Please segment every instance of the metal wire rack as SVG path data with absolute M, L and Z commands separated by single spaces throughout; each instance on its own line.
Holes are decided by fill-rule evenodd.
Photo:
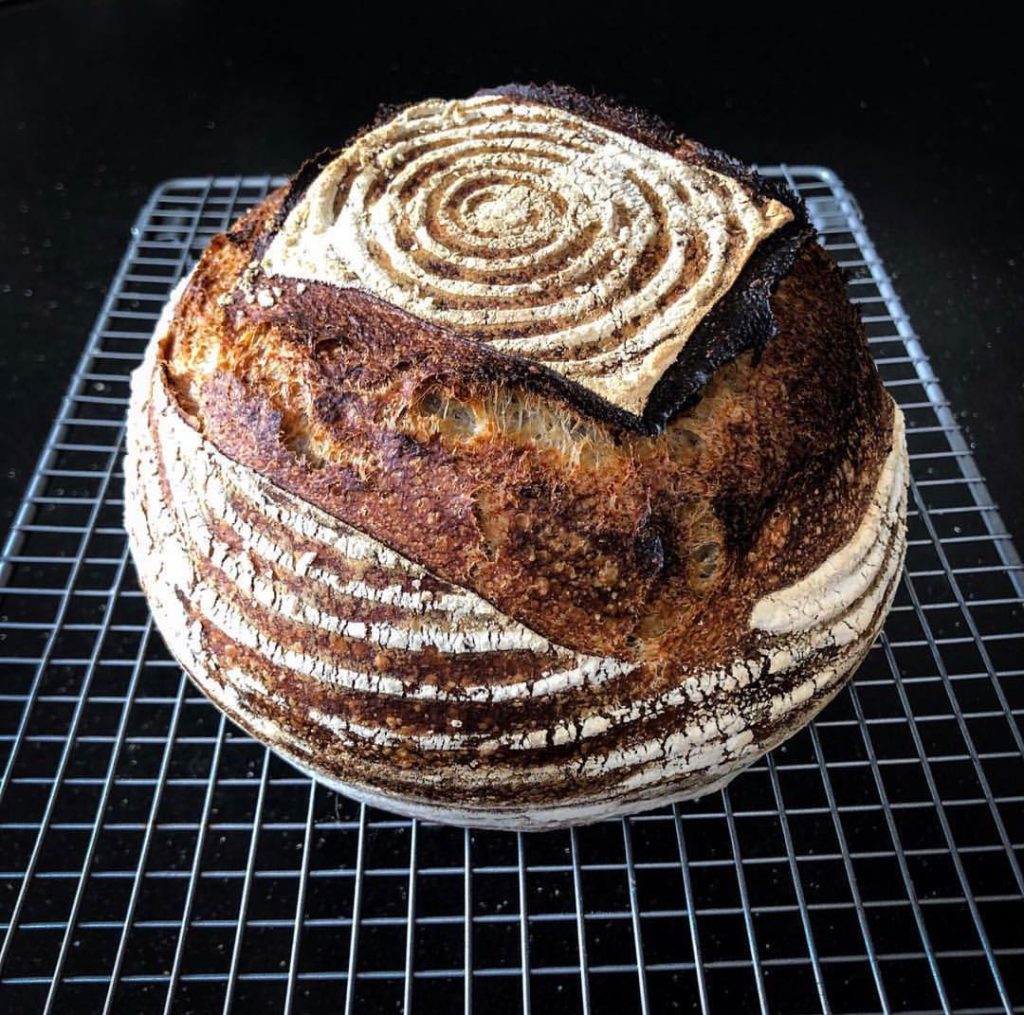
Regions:
M 826 245 L 847 269 L 884 379 L 906 413 L 913 468 L 907 572 L 885 631 L 854 682 L 817 721 L 722 792 L 700 802 L 570 832 L 529 835 L 469 832 L 403 820 L 353 803 L 311 783 L 226 722 L 185 679 L 154 630 L 129 562 L 122 530 L 122 452 L 128 375 L 138 362 L 163 300 L 209 239 L 280 182 L 266 177 L 180 179 L 162 185 L 145 207 L 13 525 L 0 571 L 0 1001 L 4 1011 L 270 1010 L 663 1012 L 680 1011 L 1024 1011 L 1024 738 L 1024 572 L 938 383 L 867 235 L 856 203 L 831 171 L 813 167 L 773 167 L 805 198 Z

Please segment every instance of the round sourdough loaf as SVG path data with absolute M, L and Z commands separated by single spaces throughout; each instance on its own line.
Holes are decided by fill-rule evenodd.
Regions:
M 902 416 L 882 388 L 839 270 L 813 239 L 802 204 L 788 191 L 640 113 L 558 87 L 508 86 L 458 101 L 431 100 L 388 112 L 341 150 L 323 152 L 211 244 L 166 308 L 132 385 L 125 518 L 140 580 L 167 645 L 200 688 L 235 722 L 314 777 L 360 800 L 410 815 L 467 825 L 524 829 L 555 827 L 630 812 L 712 791 L 807 722 L 841 688 L 871 646 L 894 594 L 905 549 L 906 456 Z

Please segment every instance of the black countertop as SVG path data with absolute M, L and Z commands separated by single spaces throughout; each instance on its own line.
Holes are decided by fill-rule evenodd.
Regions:
M 867 223 L 1018 544 L 1024 543 L 1024 482 L 1020 446 L 1024 431 L 1024 350 L 1017 328 L 1024 309 L 1019 58 L 1012 31 L 932 21 L 905 31 L 833 18 L 796 23 L 767 13 L 738 27 L 680 16 L 672 24 L 655 17 L 560 18 L 533 10 L 409 16 L 381 8 L 369 25 L 291 5 L 264 19 L 251 7 L 195 2 L 36 2 L 0 5 L 0 426 L 5 437 L 0 466 L 0 529 L 6 529 L 122 252 L 135 214 L 154 185 L 170 176 L 291 171 L 309 153 L 350 136 L 382 102 L 400 102 L 431 94 L 460 95 L 500 81 L 557 79 L 649 107 L 696 137 L 751 161 L 825 164 L 835 169 L 860 200 Z

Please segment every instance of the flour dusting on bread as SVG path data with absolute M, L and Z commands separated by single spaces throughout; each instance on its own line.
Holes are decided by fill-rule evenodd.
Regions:
M 726 293 L 759 243 L 794 217 L 787 205 L 753 194 L 744 183 L 704 165 L 683 160 L 563 110 L 493 95 L 458 101 L 431 100 L 409 107 L 381 126 L 361 136 L 326 166 L 288 217 L 266 253 L 265 268 L 272 274 L 359 288 L 424 319 L 488 343 L 508 353 L 538 361 L 632 413 L 641 414 L 649 394 L 707 312 Z
M 160 632 L 190 677 L 235 723 L 329 786 L 405 814 L 466 825 L 521 829 L 560 827 L 711 793 L 808 721 L 839 691 L 870 648 L 895 594 L 906 547 L 906 446 L 902 417 L 883 389 L 839 268 L 808 235 L 802 205 L 741 166 L 615 106 L 558 87 L 508 86 L 506 92 L 458 102 L 429 101 L 392 114 L 340 152 L 315 160 L 211 243 L 165 309 L 131 389 L 124 518 L 137 571 Z

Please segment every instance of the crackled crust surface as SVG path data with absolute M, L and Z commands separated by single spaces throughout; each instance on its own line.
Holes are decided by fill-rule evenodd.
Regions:
M 894 593 L 905 545 L 906 456 L 901 416 L 882 389 L 838 270 L 814 243 L 793 242 L 765 280 L 763 248 L 753 252 L 754 282 L 745 289 L 741 272 L 686 342 L 704 357 L 676 377 L 697 390 L 654 426 L 552 370 L 336 280 L 290 277 L 260 264 L 317 176 L 315 165 L 212 243 L 164 317 L 133 385 L 127 472 L 127 525 L 140 576 L 167 644 L 200 686 L 237 722 L 315 775 L 364 799 L 421 816 L 495 827 L 546 827 L 630 811 L 714 789 L 808 720 L 838 690 L 871 645 Z M 682 150 L 654 126 L 553 94 L 571 114 L 659 152 Z M 730 314 L 765 315 L 749 327 L 762 338 L 735 342 Z M 759 185 L 717 156 L 705 157 L 756 196 Z

